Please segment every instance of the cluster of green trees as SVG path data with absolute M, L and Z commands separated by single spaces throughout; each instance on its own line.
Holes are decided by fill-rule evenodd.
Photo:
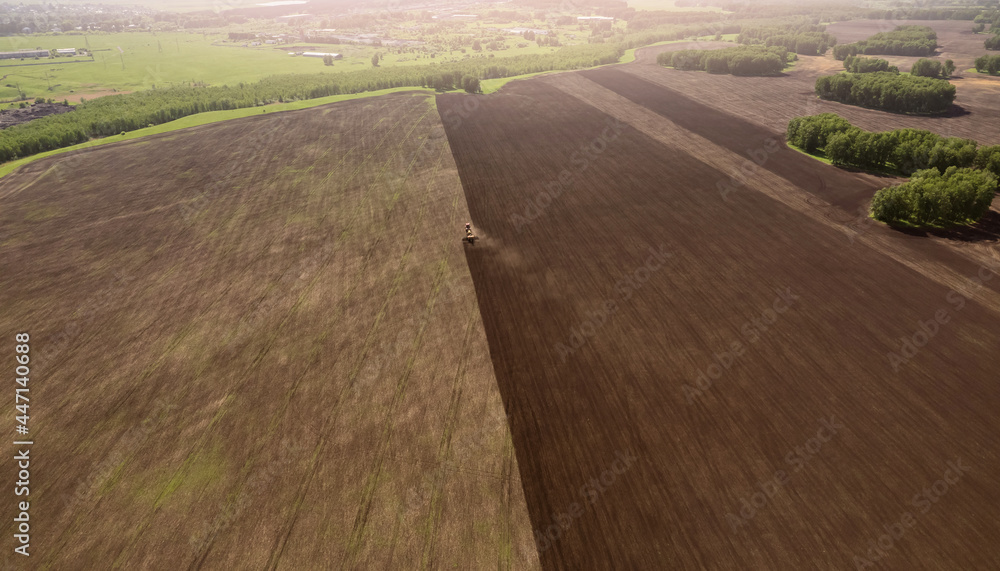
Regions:
M 661 53 L 657 58 L 657 62 L 662 65 L 669 65 L 679 70 L 699 70 L 722 74 L 728 73 L 741 76 L 764 75 L 775 75 L 781 73 L 787 63 L 788 53 L 783 47 L 740 46 L 715 50 L 685 50 Z
M 737 39 L 738 43 L 748 45 L 764 45 L 768 47 L 777 46 L 784 47 L 787 51 L 803 55 L 823 55 L 832 46 L 836 46 L 836 38 L 825 32 L 825 26 L 806 23 L 799 23 L 798 25 L 782 26 L 778 25 L 756 26 L 747 26 L 742 29 Z
M 1000 10 L 994 10 L 986 12 L 976 17 L 974 21 L 976 24 L 973 28 L 973 32 L 977 33 L 984 32 L 988 24 L 993 36 L 986 39 L 984 43 L 985 48 L 989 50 L 1000 50 Z
M 785 137 L 789 143 L 810 153 L 821 151 L 835 164 L 871 170 L 894 170 L 913 177 L 908 183 L 879 190 L 872 201 L 871 212 L 876 219 L 888 222 L 905 222 L 921 225 L 947 223 L 965 223 L 979 219 L 987 212 L 997 189 L 997 181 L 1000 174 L 1000 145 L 978 147 L 975 140 L 943 137 L 928 131 L 909 129 L 880 132 L 865 131 L 853 126 L 845 119 L 835 114 L 825 114 L 795 118 L 789 122 Z
M 795 118 L 788 123 L 786 138 L 789 143 L 809 153 L 823 152 L 835 164 L 856 167 L 869 170 L 892 171 L 907 175 L 917 171 L 932 168 L 943 172 L 950 167 L 983 169 L 1000 176 L 1000 145 L 990 146 L 978 146 L 975 140 L 941 136 L 926 130 L 904 129 L 881 132 L 865 131 L 852 125 L 845 119 L 835 114 L 827 113 Z
M 975 69 L 979 72 L 984 73 L 988 73 L 995 76 L 1000 70 L 1000 55 L 993 56 L 987 55 L 983 55 L 975 60 Z
M 792 35 L 777 35 L 768 37 L 765 41 L 765 46 L 781 46 L 792 52 L 803 55 L 824 55 L 830 47 L 836 44 L 836 38 L 828 33 L 822 32 L 812 32 Z
M 962 224 L 977 221 L 988 212 L 997 189 L 997 177 L 989 172 L 968 168 L 950 167 L 943 172 L 933 169 L 919 171 L 907 182 L 897 186 L 880 189 L 874 196 L 870 208 L 871 216 L 885 222 L 906 222 L 917 225 Z
M 955 65 L 952 59 L 945 60 L 943 63 L 939 61 L 925 58 L 921 58 L 914 63 L 909 74 L 916 76 L 947 79 L 951 76 L 955 69 Z
M 858 56 L 848 56 L 844 61 L 845 70 L 850 73 L 865 73 L 884 72 L 899 73 L 898 67 L 892 65 L 886 60 L 878 58 L 870 58 Z
M 834 47 L 834 57 L 839 60 L 843 60 L 847 57 L 860 54 L 874 55 L 928 56 L 933 54 L 937 47 L 937 36 L 933 29 L 925 26 L 898 26 L 892 32 L 882 32 L 874 35 L 865 40 L 849 44 L 838 45 Z
M 955 87 L 948 82 L 935 80 L 930 78 L 886 72 L 875 72 L 858 74 L 847 73 L 820 77 L 816 80 L 815 91 L 819 97 L 848 104 L 901 113 L 933 114 L 946 112 L 952 105 L 956 92 Z

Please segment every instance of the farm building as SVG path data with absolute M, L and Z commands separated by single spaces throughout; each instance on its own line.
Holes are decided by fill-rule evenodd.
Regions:
M 510 34 L 518 35 L 522 35 L 526 32 L 530 31 L 537 35 L 546 35 L 549 33 L 548 30 L 522 27 L 517 27 L 513 28 L 509 28 L 502 30 Z
M 576 19 L 580 22 L 595 21 L 609 21 L 614 22 L 614 17 L 590 16 L 581 16 Z
M 19 59 L 24 58 L 47 57 L 51 55 L 49 51 L 45 50 L 20 50 L 22 51 L 8 52 L 0 52 L 0 59 Z
M 323 58 L 327 56 L 330 56 L 337 60 L 342 59 L 342 54 L 336 53 L 314 52 L 303 52 L 300 54 L 304 57 L 310 57 Z
M 76 55 L 76 48 L 65 48 L 63 49 L 57 49 L 56 51 L 57 55 L 64 56 L 71 56 Z
M 312 14 L 291 14 L 277 17 L 275 22 L 281 23 L 285 23 L 292 24 L 312 17 Z

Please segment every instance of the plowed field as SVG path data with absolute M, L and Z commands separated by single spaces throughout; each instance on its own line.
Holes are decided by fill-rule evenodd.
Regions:
M 871 224 L 856 211 L 885 180 L 835 169 L 786 148 L 780 131 L 720 110 L 718 97 L 693 98 L 672 85 L 677 76 L 697 81 L 754 81 L 654 69 L 638 64 L 517 82 L 474 103 L 465 95 L 438 96 L 447 131 L 472 214 L 486 239 L 467 253 L 513 438 L 543 567 L 549 568 L 844 569 L 858 565 L 856 556 L 894 568 L 986 568 L 1000 559 L 993 508 L 1000 499 L 993 475 L 1000 467 L 993 445 L 1000 426 L 994 352 L 1000 340 L 1000 264 L 981 241 L 960 246 L 934 238 L 903 235 Z M 977 288 L 976 274 L 992 280 Z

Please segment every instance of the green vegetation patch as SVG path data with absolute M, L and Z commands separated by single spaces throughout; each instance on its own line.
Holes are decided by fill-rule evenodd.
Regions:
M 794 24 L 784 25 L 771 25 L 747 26 L 742 29 L 737 39 L 738 43 L 750 45 L 763 45 L 767 47 L 780 46 L 793 53 L 812 56 L 825 54 L 831 46 L 835 46 L 837 42 L 835 37 L 824 31 L 826 26 L 813 24 L 804 20 Z
M 878 33 L 865 40 L 853 43 L 835 46 L 833 52 L 836 59 L 843 60 L 848 56 L 855 56 L 860 54 L 871 55 L 895 55 L 924 57 L 932 55 L 937 47 L 937 34 L 931 27 L 908 25 L 896 27 L 894 31 Z
M 816 94 L 822 98 L 848 104 L 899 113 L 934 114 L 948 112 L 955 98 L 957 88 L 948 82 L 930 78 L 886 72 L 852 74 L 848 73 L 818 77 L 815 86 Z
M 715 50 L 683 50 L 658 54 L 657 61 L 660 65 L 668 65 L 680 70 L 690 71 L 694 70 L 722 74 L 729 74 L 741 76 L 779 75 L 787 64 L 789 55 L 785 47 L 740 46 Z
M 928 131 L 905 129 L 883 132 L 868 132 L 853 126 L 845 119 L 835 114 L 826 113 L 792 119 L 785 133 L 790 146 L 836 165 L 851 166 L 871 171 L 896 172 L 913 176 L 909 182 L 877 191 L 871 207 L 871 215 L 880 221 L 917 226 L 932 226 L 966 224 L 979 220 L 989 209 L 997 188 L 997 181 L 1000 176 L 1000 146 L 979 146 L 975 140 L 942 137 Z
M 1000 71 L 1000 55 L 983 55 L 975 60 L 975 70 L 980 73 L 987 73 L 991 75 L 997 75 Z
M 979 220 L 988 212 L 997 189 L 997 177 L 990 172 L 968 168 L 950 167 L 943 172 L 933 169 L 917 171 L 909 182 L 879 190 L 872 199 L 871 214 L 875 219 L 889 223 L 900 222 L 918 226 L 965 224 Z

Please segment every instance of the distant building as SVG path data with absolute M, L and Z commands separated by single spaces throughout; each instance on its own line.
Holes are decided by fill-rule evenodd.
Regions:
M 520 27 L 512 28 L 504 29 L 504 31 L 510 34 L 517 35 L 523 35 L 525 32 L 530 31 L 537 35 L 547 35 L 549 30 Z
M 310 14 L 292 14 L 288 15 L 280 16 L 275 19 L 278 23 L 289 23 L 305 19 L 311 18 L 313 16 Z
M 336 53 L 314 52 L 301 52 L 302 57 L 308 57 L 323 58 L 330 55 L 333 59 L 338 60 L 342 59 L 342 54 Z
M 76 48 L 65 48 L 63 49 L 56 49 L 57 55 L 64 56 L 71 56 L 76 55 Z
M 23 51 L 7 52 L 0 52 L 0 59 L 17 59 L 41 57 L 48 57 L 51 55 L 49 51 L 45 50 L 21 50 Z
M 581 16 L 576 19 L 581 22 L 588 21 L 610 21 L 612 22 L 616 19 L 613 17 L 589 16 Z

